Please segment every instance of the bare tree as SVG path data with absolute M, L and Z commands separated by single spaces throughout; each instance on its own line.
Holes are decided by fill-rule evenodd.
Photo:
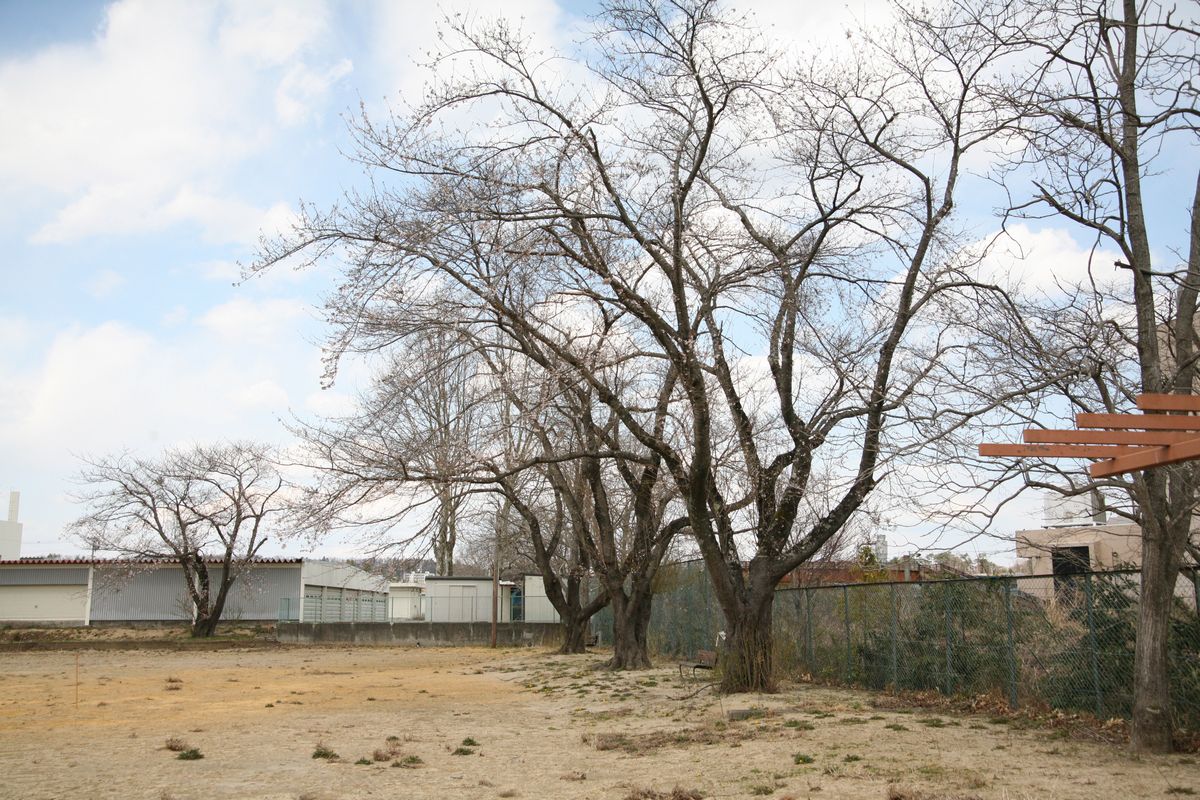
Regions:
M 465 310 L 488 319 L 526 358 L 584 392 L 578 410 L 580 440 L 589 444 L 591 519 L 604 519 L 604 472 L 618 470 L 632 497 L 664 478 L 683 515 L 642 516 L 652 549 L 662 532 L 687 530 L 702 555 L 731 631 L 723 684 L 730 691 L 773 687 L 771 620 L 776 584 L 853 520 L 881 479 L 970 413 L 940 415 L 939 382 L 951 368 L 959 381 L 976 365 L 949 357 L 959 351 L 943 297 L 972 291 L 977 311 L 988 291 L 968 276 L 950 220 L 965 154 L 990 139 L 1002 122 L 978 87 L 1000 49 L 983 47 L 913 17 L 898 33 L 862 40 L 858 62 L 794 70 L 779 62 L 752 31 L 707 2 L 646 2 L 607 4 L 590 50 L 580 56 L 593 75 L 588 86 L 565 85 L 548 62 L 505 25 L 450 30 L 453 53 L 473 59 L 463 78 L 444 82 L 410 118 L 359 124 L 359 158 L 379 175 L 407 175 L 403 189 L 356 198 L 325 214 L 309 209 L 293 236 L 266 244 L 259 269 L 302 254 L 340 252 L 350 266 L 332 306 L 344 335 L 369 340 L 358 319 L 432 319 L 431 308 L 412 292 L 400 298 L 394 286 L 437 285 L 453 292 Z M 446 123 L 451 114 L 485 110 L 492 126 L 458 135 Z M 579 346 L 600 334 L 614 345 L 606 350 Z
M 1019 146 L 1002 178 L 1012 200 L 1008 218 L 1060 221 L 1087 235 L 1096 254 L 1114 253 L 1116 264 L 1089 264 L 1089 279 L 1078 286 L 1062 286 L 1058 307 L 1026 293 L 1025 324 L 1005 334 L 1013 370 L 1036 380 L 1051 372 L 1065 376 L 1052 385 L 1058 400 L 1049 399 L 1026 420 L 1049 426 L 1074 412 L 1113 412 L 1131 409 L 1136 395 L 1146 392 L 1194 393 L 1198 390 L 1197 293 L 1200 288 L 1200 179 L 1189 205 L 1183 198 L 1158 227 L 1150 223 L 1158 186 L 1176 178 L 1180 162 L 1188 168 L 1200 128 L 1200 29 L 1194 9 L 1134 0 L 999 0 L 958 4 L 973 36 L 1021 56 L 1010 78 L 992 85 L 989 96 L 1012 119 L 1008 130 Z M 1028 464 L 1009 467 L 1029 484 L 1084 495 L 1097 491 L 1108 497 L 1112 509 L 1141 525 L 1142 583 L 1137 630 L 1132 745 L 1137 750 L 1164 752 L 1173 744 L 1167 660 L 1172 594 L 1194 522 L 1200 471 L 1194 464 L 1177 465 L 1095 482 L 1068 467 Z
M 388 350 L 381 371 L 358 401 L 358 408 L 350 415 L 314 423 L 297 422 L 290 427 L 303 441 L 307 466 L 317 471 L 316 483 L 304 489 L 304 502 L 297 505 L 293 516 L 297 524 L 318 534 L 337 528 L 360 528 L 376 550 L 432 549 L 437 575 L 454 575 L 454 552 L 471 493 L 452 479 L 469 466 L 475 428 L 481 418 L 477 369 L 480 363 L 469 345 L 447 326 L 437 326 L 405 339 L 401 348 Z M 411 519 L 424 515 L 424 520 L 414 525 Z
M 79 478 L 84 488 L 78 497 L 90 510 L 72 524 L 71 532 L 92 551 L 113 552 L 126 559 L 176 562 L 182 569 L 194 616 L 191 635 L 204 638 L 215 633 L 231 587 L 253 560 L 272 532 L 272 524 L 284 509 L 283 484 L 268 446 L 249 442 L 234 442 L 169 451 L 154 459 L 127 454 L 87 460 Z

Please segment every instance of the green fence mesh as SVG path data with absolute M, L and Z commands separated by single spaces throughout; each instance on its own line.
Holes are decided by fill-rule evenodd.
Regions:
M 933 690 L 948 694 L 998 694 L 1015 707 L 1030 704 L 1090 712 L 1103 719 L 1131 715 L 1136 616 L 1140 577 L 1134 570 L 1062 576 L 1015 576 L 781 589 L 776 593 L 773 615 L 777 664 L 786 674 L 876 689 Z M 663 657 L 693 658 L 698 650 L 712 650 L 725 621 L 701 562 L 688 562 L 664 568 L 654 602 L 649 634 L 650 646 Z M 1176 590 L 1169 645 L 1172 693 L 1177 726 L 1200 731 L 1200 578 L 1194 568 L 1182 572 Z M 605 609 L 593 623 L 606 641 L 611 630 L 611 614 Z

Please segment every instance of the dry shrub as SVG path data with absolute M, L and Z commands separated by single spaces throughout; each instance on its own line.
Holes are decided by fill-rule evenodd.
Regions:
M 663 792 L 647 787 L 633 788 L 624 800 L 702 800 L 706 796 L 698 790 L 688 790 L 677 786 L 669 792 Z
M 166 749 L 172 752 L 181 752 L 190 749 L 190 745 L 187 744 L 186 741 L 178 737 L 171 737 L 166 740 L 165 745 Z

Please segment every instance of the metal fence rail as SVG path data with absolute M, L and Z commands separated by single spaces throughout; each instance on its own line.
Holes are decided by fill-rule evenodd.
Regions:
M 1015 576 L 783 589 L 777 591 L 773 615 L 777 666 L 786 673 L 876 689 L 935 690 L 944 693 L 999 694 L 1014 707 L 1030 704 L 1090 712 L 1101 718 L 1130 716 L 1132 709 L 1133 659 L 1140 576 L 1135 570 L 1060 576 Z M 725 622 L 701 563 L 691 562 L 666 568 L 654 605 L 649 635 L 651 646 L 664 656 L 691 657 L 700 649 L 711 649 Z M 1179 576 L 1169 640 L 1172 697 L 1177 726 L 1200 731 L 1200 576 L 1191 568 Z M 600 630 L 611 629 L 611 617 L 606 614 L 595 621 Z

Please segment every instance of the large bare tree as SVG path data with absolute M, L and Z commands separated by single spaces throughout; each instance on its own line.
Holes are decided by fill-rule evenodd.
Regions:
M 1200 288 L 1200 175 L 1193 191 L 1194 155 L 1200 123 L 1200 23 L 1195 8 L 1134 0 L 989 0 L 958 3 L 965 29 L 990 46 L 1004 48 L 1020 56 L 1009 77 L 990 86 L 989 96 L 1010 118 L 1011 156 L 1000 174 L 1012 200 L 1007 217 L 1070 226 L 1094 246 L 1086 281 L 1057 287 L 1055 304 L 1025 292 L 1024 324 L 1007 329 L 999 352 L 1018 380 L 1039 380 L 1050 373 L 1064 376 L 1027 421 L 1059 428 L 1075 412 L 1131 411 L 1136 395 L 1145 392 L 1195 393 L 1198 389 L 1197 293 Z M 1171 749 L 1172 727 L 1167 655 L 1174 587 L 1194 523 L 1200 472 L 1194 464 L 1177 465 L 1095 482 L 1069 466 L 1011 465 L 1029 484 L 1084 495 L 1097 492 L 1108 498 L 1112 509 L 1141 525 L 1141 588 L 1137 629 L 1132 744 L 1136 750 L 1161 752 Z
M 334 303 L 342 330 L 363 337 L 362 319 L 430 317 L 418 292 L 400 297 L 395 287 L 436 285 L 453 291 L 464 307 L 489 318 L 526 358 L 586 390 L 581 434 L 596 438 L 601 458 L 669 478 L 684 515 L 666 523 L 688 531 L 705 562 L 730 631 L 723 686 L 732 691 L 773 687 L 771 622 L 776 583 L 852 521 L 882 478 L 962 418 L 938 414 L 939 387 L 949 371 L 962 382 L 976 366 L 961 354 L 944 297 L 972 292 L 977 313 L 988 292 L 968 277 L 951 220 L 965 155 L 988 141 L 1002 123 L 978 85 L 1001 52 L 912 17 L 896 32 L 862 40 L 857 62 L 797 68 L 777 60 L 754 32 L 707 0 L 606 4 L 590 49 L 578 55 L 591 77 L 573 85 L 506 25 L 460 26 L 446 33 L 454 54 L 471 62 L 460 79 L 447 79 L 407 118 L 360 121 L 358 157 L 379 177 L 402 175 L 395 189 L 351 198 L 327 214 L 309 210 L 293 235 L 267 244 L 258 266 L 339 252 L 348 267 Z M 450 122 L 474 111 L 491 122 L 462 133 Z M 619 346 L 619 354 L 578 346 L 600 334 Z M 605 438 L 610 419 L 621 438 Z
M 79 479 L 83 486 L 78 498 L 89 511 L 73 523 L 70 531 L 89 549 L 135 560 L 175 562 L 181 567 L 194 614 L 192 636 L 203 637 L 214 635 L 231 588 L 275 531 L 273 524 L 285 509 L 282 480 L 269 447 L 252 442 L 233 442 L 166 451 L 159 457 L 143 457 L 127 453 L 86 460 Z

